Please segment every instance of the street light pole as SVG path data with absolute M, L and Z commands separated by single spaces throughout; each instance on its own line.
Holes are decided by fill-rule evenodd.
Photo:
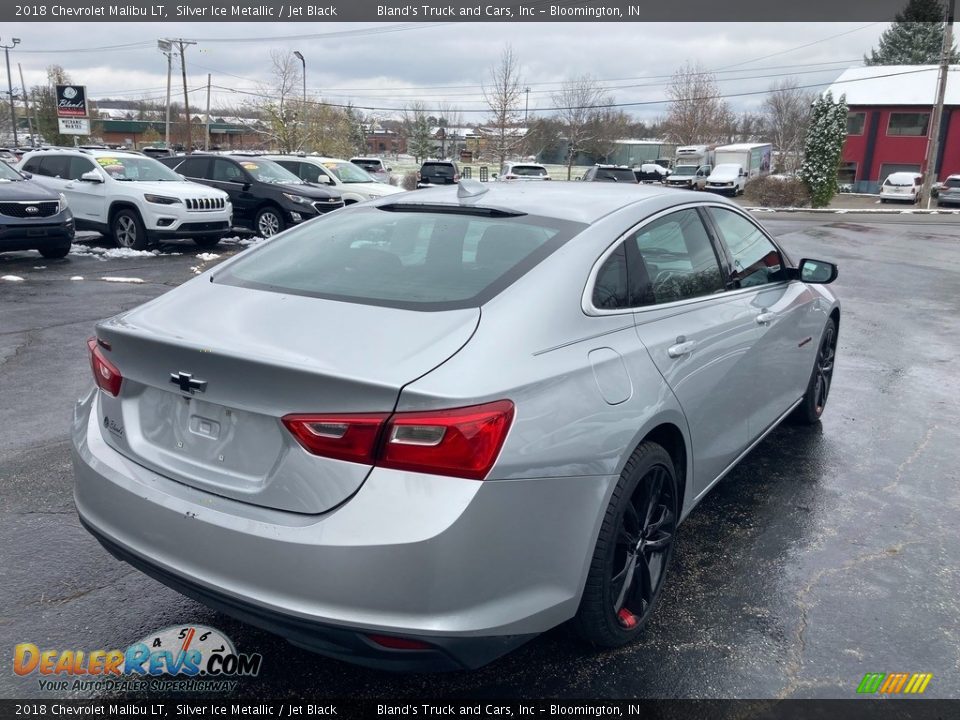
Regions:
M 302 93 L 302 100 L 305 107 L 306 104 L 307 95 L 306 90 L 306 75 L 305 58 L 303 54 L 299 51 L 293 51 L 293 55 L 301 61 L 302 65 L 302 84 L 303 88 Z
M 5 52 L 6 66 L 8 81 L 8 90 L 14 147 L 19 145 L 17 133 L 15 109 L 14 104 L 14 97 L 12 87 L 12 79 L 10 66 L 9 51 L 20 43 L 20 38 L 12 38 L 12 45 L 2 45 Z

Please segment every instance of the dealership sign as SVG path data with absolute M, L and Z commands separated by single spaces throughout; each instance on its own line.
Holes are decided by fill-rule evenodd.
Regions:
M 57 109 L 57 115 L 59 118 L 68 117 L 87 117 L 88 113 L 87 111 L 86 94 L 85 86 L 67 85 L 56 85 Z
M 82 135 L 86 136 L 90 135 L 90 120 L 86 118 L 58 118 L 59 133 L 66 135 Z

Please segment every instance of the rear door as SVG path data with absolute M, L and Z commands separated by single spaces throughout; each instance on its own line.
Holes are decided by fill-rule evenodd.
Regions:
M 208 174 L 210 185 L 227 193 L 230 197 L 233 205 L 235 217 L 240 220 L 251 221 L 259 200 L 251 190 L 255 186 L 255 182 L 236 161 L 224 158 L 214 158 Z
M 69 160 L 67 175 L 68 182 L 64 184 L 63 191 L 68 197 L 70 208 L 76 218 L 103 223 L 107 223 L 106 200 L 106 187 L 104 182 L 93 182 L 80 180 L 81 176 L 85 173 L 97 170 L 92 159 L 84 157 L 71 156 Z
M 749 433 L 749 398 L 753 385 L 751 353 L 757 338 L 754 310 L 745 296 L 726 292 L 721 265 L 700 210 L 693 206 L 664 213 L 631 232 L 625 243 L 635 301 L 636 330 L 651 357 L 679 401 L 688 423 L 693 453 L 694 493 L 702 493 L 747 446 Z

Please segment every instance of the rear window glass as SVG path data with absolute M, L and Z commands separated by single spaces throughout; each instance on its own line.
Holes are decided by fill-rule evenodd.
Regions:
M 495 296 L 586 226 L 539 216 L 496 217 L 440 211 L 391 211 L 374 208 L 357 208 L 323 217 L 291 229 L 248 254 L 221 272 L 215 281 L 259 289 L 359 303 L 431 311 L 478 306 Z
M 421 175 L 429 175 L 447 177 L 452 178 L 456 173 L 455 169 L 451 164 L 437 163 L 424 163 L 421 169 Z
M 547 172 L 545 168 L 538 166 L 514 166 L 510 171 L 513 175 L 528 177 L 533 177 L 546 176 Z
M 948 178 L 944 184 L 944 187 L 949 188 L 960 188 L 960 178 Z
M 597 170 L 595 180 L 598 181 L 617 182 L 636 183 L 636 178 L 632 170 L 628 169 L 615 169 L 599 168 Z

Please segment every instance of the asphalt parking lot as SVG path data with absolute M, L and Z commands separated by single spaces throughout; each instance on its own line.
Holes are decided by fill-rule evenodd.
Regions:
M 435 676 L 386 674 L 323 659 L 198 605 L 113 559 L 80 526 L 73 508 L 68 426 L 74 400 L 90 385 L 85 343 L 95 321 L 155 297 L 244 246 L 229 244 L 204 257 L 191 243 L 166 245 L 159 254 L 107 258 L 96 242 L 63 260 L 48 261 L 33 253 L 0 254 L 0 274 L 24 279 L 0 281 L 0 643 L 0 697 L 42 697 L 35 677 L 18 678 L 8 664 L 15 643 L 28 642 L 53 649 L 121 648 L 160 627 L 201 622 L 224 630 L 240 650 L 264 655 L 262 674 L 239 684 L 241 697 L 462 697 L 850 698 L 867 672 L 930 672 L 927 697 L 960 697 L 960 402 L 960 372 L 960 218 L 935 216 L 759 216 L 795 257 L 819 257 L 840 263 L 840 277 L 834 286 L 843 303 L 838 362 L 831 398 L 821 426 L 807 430 L 786 425 L 773 433 L 700 504 L 680 530 L 676 559 L 658 613 L 640 643 L 613 652 L 591 653 L 562 626 L 480 671 Z

